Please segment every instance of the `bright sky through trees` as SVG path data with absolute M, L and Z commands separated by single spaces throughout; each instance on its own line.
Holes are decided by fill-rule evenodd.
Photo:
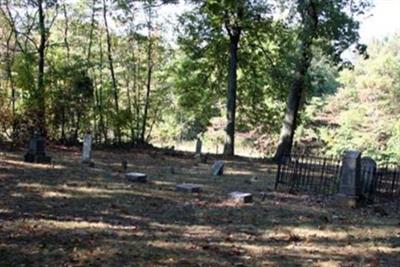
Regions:
M 361 39 L 363 42 L 367 42 L 373 38 L 380 38 L 392 33 L 400 32 L 400 0 L 374 0 L 374 6 L 369 14 L 368 14 L 362 19 L 362 23 L 360 31 Z M 183 1 L 178 5 L 169 5 L 165 6 L 160 10 L 160 14 L 162 17 L 170 20 L 174 20 L 176 16 L 182 13 L 190 8 Z
M 363 21 L 361 26 L 360 33 L 363 42 L 367 42 L 373 38 L 380 38 L 396 32 L 400 32 L 400 0 L 374 0 L 375 7 L 371 11 L 371 15 L 366 17 Z

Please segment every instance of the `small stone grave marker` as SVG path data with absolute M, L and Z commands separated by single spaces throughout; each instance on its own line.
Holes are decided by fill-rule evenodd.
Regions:
M 121 166 L 123 171 L 125 172 L 127 170 L 128 166 L 128 161 L 124 159 L 121 161 Z
M 184 184 L 180 184 L 176 185 L 176 189 L 177 191 L 193 193 L 200 193 L 201 191 L 201 187 L 202 186 L 193 184 L 187 183 L 182 183 Z
M 196 145 L 195 152 L 196 156 L 197 154 L 201 155 L 202 146 L 202 142 L 199 138 L 196 140 Z
M 245 203 L 249 203 L 253 202 L 253 198 L 252 194 L 248 193 L 239 192 L 235 191 L 236 192 L 231 192 L 229 195 L 230 198 L 238 202 Z
M 132 182 L 146 183 L 147 181 L 147 175 L 143 173 L 133 172 L 129 172 L 125 174 L 126 179 L 127 179 Z
M 92 138 L 91 134 L 86 134 L 84 138 L 84 140 L 82 152 L 81 163 L 86 164 L 90 164 L 91 162 L 92 142 Z
M 216 161 L 213 165 L 211 169 L 212 175 L 216 176 L 220 176 L 223 175 L 224 169 L 224 161 Z
M 376 189 L 376 184 L 377 180 L 376 173 L 377 165 L 375 161 L 370 157 L 364 157 L 362 158 L 361 159 L 361 167 L 362 171 L 361 176 L 361 185 L 362 183 L 361 194 L 362 200 L 370 204 L 374 202 L 374 197 Z

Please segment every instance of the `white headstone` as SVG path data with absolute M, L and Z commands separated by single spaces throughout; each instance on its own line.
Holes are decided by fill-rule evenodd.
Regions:
M 84 163 L 90 163 L 91 161 L 92 143 L 92 138 L 91 134 L 86 134 L 84 138 L 84 140 L 82 154 L 81 162 Z
M 253 202 L 253 199 L 252 194 L 248 193 L 239 192 L 235 191 L 236 192 L 231 192 L 229 195 L 229 197 L 235 201 L 243 203 L 249 203 Z

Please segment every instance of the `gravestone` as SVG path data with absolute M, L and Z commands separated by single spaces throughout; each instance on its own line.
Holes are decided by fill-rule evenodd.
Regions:
M 121 166 L 123 171 L 125 172 L 127 170 L 128 166 L 128 161 L 124 159 L 121 161 Z
M 198 138 L 197 137 L 196 142 L 195 155 L 201 155 L 202 145 L 202 141 Z
M 146 183 L 147 181 L 147 175 L 143 173 L 134 172 L 130 172 L 125 174 L 126 179 L 127 179 L 132 182 Z
M 370 157 L 363 157 L 361 160 L 362 175 L 361 179 L 362 185 L 361 192 L 362 200 L 366 202 L 367 203 L 373 203 L 376 189 L 376 183 L 377 179 L 376 174 L 377 163 Z
M 191 193 L 200 193 L 201 191 L 201 186 L 199 185 L 187 183 L 182 183 L 184 184 L 180 184 L 176 185 L 176 191 L 186 192 Z
M 341 173 L 339 191 L 337 195 L 338 204 L 341 206 L 350 207 L 357 207 L 358 197 L 360 193 L 361 189 L 361 153 L 358 151 L 346 151 L 342 161 L 342 169 Z
M 237 202 L 244 203 L 249 203 L 253 202 L 253 198 L 252 194 L 248 193 L 239 192 L 235 191 L 236 192 L 231 192 L 229 195 L 230 198 Z
M 223 175 L 224 169 L 224 161 L 216 161 L 213 165 L 211 169 L 211 171 L 212 175 L 216 176 L 220 176 Z
M 38 134 L 35 133 L 31 138 L 29 142 L 28 152 L 25 154 L 24 159 L 25 162 L 37 163 L 50 164 L 51 162 L 51 157 L 46 155 L 45 150 L 45 139 Z
M 92 138 L 91 134 L 86 134 L 84 138 L 83 147 L 82 152 L 81 163 L 86 164 L 91 164 L 92 145 Z

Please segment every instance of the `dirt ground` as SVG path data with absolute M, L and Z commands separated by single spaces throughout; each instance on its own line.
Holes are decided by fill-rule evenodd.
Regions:
M 0 152 L 0 266 L 267 266 L 400 266 L 400 221 L 399 212 L 382 212 L 374 208 L 352 209 L 337 209 L 331 202 L 302 195 L 292 195 L 274 192 L 275 165 L 244 159 L 226 160 L 225 175 L 221 177 L 212 177 L 209 170 L 214 160 L 210 158 L 207 164 L 199 163 L 191 156 L 181 157 L 167 156 L 155 151 L 94 151 L 95 168 L 80 165 L 80 149 L 53 148 L 48 153 L 53 157 L 54 165 L 27 164 L 22 161 L 24 151 L 14 152 Z M 124 177 L 121 165 L 123 159 L 128 160 L 128 170 L 148 173 L 149 183 L 144 184 L 128 182 Z M 253 193 L 255 202 L 248 204 L 235 203 L 227 198 L 230 191 L 240 191 Z M 203 185 L 203 192 L 194 194 L 175 191 L 176 184 L 185 182 Z

